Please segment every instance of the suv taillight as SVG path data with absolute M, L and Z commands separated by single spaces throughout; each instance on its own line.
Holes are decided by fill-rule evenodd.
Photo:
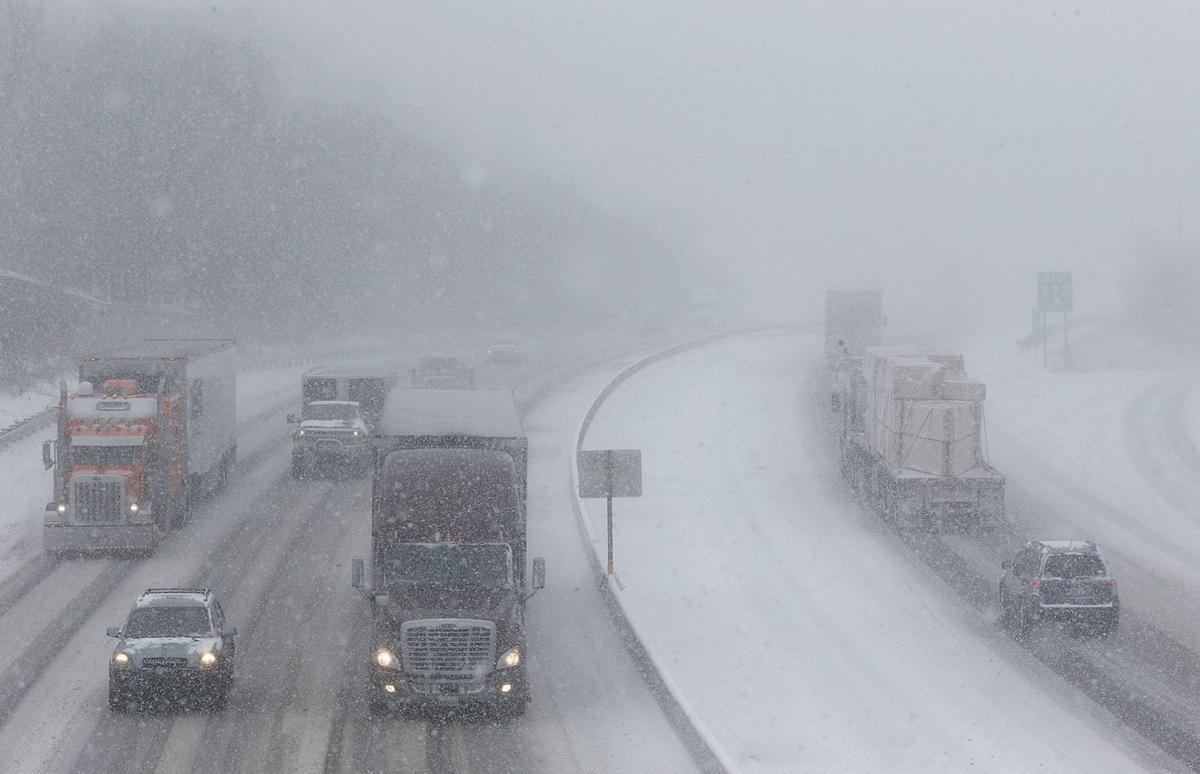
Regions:
M 1030 581 L 1030 585 L 1035 588 L 1040 588 L 1041 582 L 1039 578 L 1035 578 Z

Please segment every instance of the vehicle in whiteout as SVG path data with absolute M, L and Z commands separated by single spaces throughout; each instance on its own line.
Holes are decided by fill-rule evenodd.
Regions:
M 1013 558 L 1002 563 L 1004 571 L 999 584 L 999 603 L 1003 622 L 1021 634 L 1040 622 L 1063 622 L 1103 634 L 1113 633 L 1119 625 L 1120 605 L 1116 581 L 1110 574 L 1106 562 L 1094 543 L 1083 541 L 1051 540 L 1035 540 L 1028 543 Z
M 416 389 L 475 389 L 475 372 L 459 359 L 448 355 L 430 355 L 422 358 L 414 369 L 410 370 L 410 385 Z
M 123 711 L 132 703 L 185 702 L 198 697 L 218 708 L 225 707 L 234 676 L 236 628 L 227 628 L 222 608 L 211 590 L 202 588 L 151 588 L 139 596 L 124 625 L 108 628 L 107 635 L 119 639 L 109 663 L 108 703 L 111 710 Z
M 841 385 L 842 424 L 839 439 L 840 468 L 851 489 L 863 496 L 880 514 L 904 529 L 994 529 L 1003 517 L 1005 479 L 987 460 L 983 418 L 984 385 L 964 374 L 961 354 L 904 349 L 868 348 L 860 364 L 857 360 Z
M 370 460 L 369 428 L 362 415 L 359 404 L 354 401 L 314 401 L 305 405 L 296 430 L 293 434 L 292 478 L 300 478 L 317 473 L 346 473 L 364 469 Z
M 292 435 L 292 477 L 297 478 L 321 474 L 346 475 L 364 470 L 369 466 L 370 456 L 369 434 L 379 419 L 387 394 L 395 380 L 392 371 L 375 366 L 321 366 L 305 372 L 301 378 L 301 411 L 299 415 L 288 414 L 287 421 L 298 426 Z
M 186 524 L 198 499 L 224 488 L 236 456 L 234 341 L 230 340 L 189 340 L 147 340 L 135 349 L 85 357 L 79 366 L 80 384 L 74 393 L 61 386 L 56 439 L 43 445 L 43 463 L 53 470 L 54 498 L 45 507 L 43 536 L 45 550 L 50 553 L 89 550 L 151 551 L 168 531 Z
M 503 336 L 492 340 L 487 346 L 485 354 L 489 363 L 518 364 L 527 362 L 527 354 L 519 338 L 515 336 Z
M 526 536 L 527 442 L 510 393 L 498 391 L 396 390 L 392 393 L 377 435 L 371 522 L 370 583 L 365 584 L 363 560 L 353 560 L 352 583 L 370 598 L 372 613 L 373 641 L 369 703 L 373 711 L 427 707 L 481 706 L 507 714 L 522 714 L 530 697 L 525 609 L 527 600 L 544 585 L 545 560 L 533 559 L 532 580 L 526 578 Z

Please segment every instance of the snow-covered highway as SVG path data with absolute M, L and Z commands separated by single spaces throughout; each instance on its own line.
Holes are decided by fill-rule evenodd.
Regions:
M 486 374 L 492 384 L 514 384 L 531 438 L 530 507 L 532 550 L 549 561 L 549 586 L 530 604 L 531 656 L 534 701 L 525 717 L 511 722 L 371 717 L 364 698 L 369 630 L 366 603 L 349 584 L 349 559 L 368 550 L 370 484 L 366 481 L 292 481 L 288 476 L 288 429 L 282 418 L 295 396 L 255 415 L 241 430 L 239 472 L 227 492 L 207 504 L 188 527 L 146 560 L 87 559 L 58 562 L 11 599 L 1 617 L 0 671 L 10 679 L 0 694 L 0 769 L 7 771 L 344 771 L 348 772 L 693 771 L 692 758 L 662 713 L 603 608 L 570 512 L 568 450 L 580 414 L 601 384 L 627 361 L 612 356 L 567 354 L 547 357 L 520 372 L 502 369 Z M 110 714 L 106 704 L 107 663 L 112 647 L 104 627 L 120 622 L 139 591 L 163 583 L 209 584 L 221 593 L 230 621 L 239 628 L 239 671 L 228 709 L 221 713 L 192 712 Z M 276 387 L 295 384 L 294 374 L 285 374 Z
M 644 497 L 616 501 L 616 560 L 622 588 L 616 593 L 664 673 L 730 769 L 742 771 L 1023 771 L 1037 769 L 1120 772 L 1171 768 L 1172 762 L 1011 640 L 994 622 L 935 574 L 902 540 L 846 496 L 827 435 L 822 429 L 821 381 L 809 378 L 820 356 L 817 336 L 760 334 L 705 347 L 650 367 L 613 393 L 598 414 L 586 439 L 585 448 L 642 448 Z M 603 551 L 604 504 L 588 501 L 596 551 Z

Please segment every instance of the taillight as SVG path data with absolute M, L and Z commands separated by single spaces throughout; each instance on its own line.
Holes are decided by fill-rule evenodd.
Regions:
M 1109 582 L 1110 587 L 1115 589 L 1117 586 L 1117 581 L 1115 578 L 1111 578 L 1110 577 Z
M 1040 588 L 1041 581 L 1037 578 L 1035 578 L 1030 581 L 1031 586 L 1035 588 Z

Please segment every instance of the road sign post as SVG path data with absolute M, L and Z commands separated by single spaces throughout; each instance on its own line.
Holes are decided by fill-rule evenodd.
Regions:
M 579 495 L 583 498 L 605 498 L 607 502 L 607 572 L 608 576 L 614 575 L 613 524 L 613 497 L 640 497 L 642 492 L 641 457 L 640 450 L 628 450 L 582 450 L 578 452 L 577 467 L 579 474 Z

